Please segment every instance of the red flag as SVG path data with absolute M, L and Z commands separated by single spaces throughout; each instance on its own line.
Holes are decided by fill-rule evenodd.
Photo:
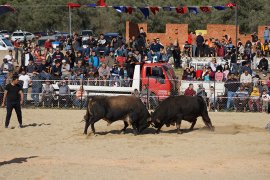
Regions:
M 151 12 L 152 12 L 155 16 L 158 11 L 159 13 L 159 8 L 157 7 L 150 7 Z
M 105 0 L 98 0 L 96 4 L 97 6 L 104 7 L 108 5 L 103 1 Z
M 205 12 L 206 13 L 212 12 L 211 11 L 211 10 L 209 6 L 202 6 L 204 7 L 200 7 L 201 11 Z
M 176 12 L 180 14 L 184 14 L 187 13 L 187 7 L 185 6 L 181 7 L 176 7 Z
M 232 9 L 237 6 L 236 5 L 236 4 L 231 2 L 225 5 L 226 6 Z
M 132 14 L 133 10 L 133 8 L 131 7 L 126 7 L 126 13 L 131 14 Z
M 70 3 L 67 3 L 68 7 L 71 8 L 80 8 L 82 6 L 80 4 L 76 4 L 72 3 L 68 2 Z

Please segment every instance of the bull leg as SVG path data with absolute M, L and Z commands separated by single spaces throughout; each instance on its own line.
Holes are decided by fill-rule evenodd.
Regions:
M 87 134 L 88 126 L 89 128 L 90 124 L 88 118 L 85 122 L 85 125 L 84 134 Z
M 125 133 L 127 126 L 128 128 L 128 124 L 125 120 L 124 123 L 124 127 L 121 131 L 121 133 Z
M 182 114 L 178 114 L 177 117 L 176 124 L 177 130 L 177 134 L 182 134 L 182 132 L 180 128 L 181 126 L 181 122 L 183 118 L 183 115 Z
M 138 129 L 137 131 L 136 123 L 133 122 L 132 124 L 133 132 L 135 136 L 138 134 Z
M 92 123 L 91 126 L 92 131 L 95 136 L 96 131 L 95 133 L 95 130 L 94 123 Z
M 181 121 L 183 120 L 179 119 L 181 120 L 177 120 L 176 123 L 177 130 L 177 134 L 182 134 L 182 132 L 180 128 L 181 126 Z
M 197 119 L 195 119 L 192 123 L 192 124 L 189 130 L 192 131 L 196 123 Z
M 156 134 L 159 134 L 161 129 L 163 125 L 164 124 L 161 124 L 157 127 Z

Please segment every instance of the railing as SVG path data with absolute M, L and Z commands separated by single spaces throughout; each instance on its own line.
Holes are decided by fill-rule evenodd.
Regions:
M 230 82 L 232 83 L 211 81 L 207 82 L 201 81 L 187 81 L 179 80 L 177 84 L 177 89 L 172 89 L 168 92 L 161 88 L 165 88 L 166 82 L 161 83 L 158 81 L 154 81 L 158 84 L 148 84 L 137 87 L 132 87 L 132 80 L 126 79 L 127 82 L 122 84 L 120 83 L 115 84 L 115 82 L 120 82 L 121 80 L 117 81 L 113 80 L 103 80 L 95 79 L 91 80 L 87 79 L 88 80 L 52 80 L 32 81 L 28 89 L 23 89 L 24 95 L 24 102 L 23 107 L 28 108 L 36 107 L 41 108 L 67 108 L 82 109 L 86 107 L 90 97 L 98 95 L 134 95 L 141 98 L 142 101 L 148 109 L 155 109 L 161 101 L 165 99 L 169 96 L 184 95 L 186 90 L 193 83 L 194 95 L 203 96 L 209 111 L 214 111 L 261 112 L 267 112 L 268 110 L 270 100 L 264 98 L 268 92 L 268 86 L 270 83 L 266 81 L 258 81 L 250 83 Z M 0 93 L 0 103 L 2 103 L 3 95 L 3 89 Z M 84 91 L 77 92 L 81 87 Z M 160 94 L 161 91 L 164 94 Z

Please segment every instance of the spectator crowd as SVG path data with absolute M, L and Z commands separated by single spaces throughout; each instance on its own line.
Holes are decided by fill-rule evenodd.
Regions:
M 91 36 L 85 37 L 81 37 L 76 33 L 66 37 L 63 36 L 59 38 L 60 43 L 58 47 L 54 47 L 49 38 L 45 43 L 43 48 L 31 41 L 26 41 L 21 42 L 17 40 L 14 42 L 15 52 L 11 51 L 4 57 L 3 62 L 0 67 L 0 73 L 5 76 L 5 85 L 9 80 L 13 73 L 20 73 L 20 79 L 23 84 L 23 90 L 26 95 L 31 85 L 31 97 L 36 105 L 40 102 L 40 98 L 37 94 L 42 94 L 41 100 L 49 104 L 53 101 L 53 95 L 54 91 L 51 82 L 58 82 L 59 92 L 59 101 L 72 101 L 77 106 L 79 102 L 85 104 L 84 98 L 79 98 L 79 96 L 84 97 L 86 93 L 82 86 L 74 93 L 74 98 L 70 98 L 71 93 L 68 85 L 72 84 L 77 85 L 123 86 L 130 86 L 132 81 L 134 69 L 136 64 L 150 63 L 155 62 L 169 62 L 176 68 L 181 68 L 182 57 L 212 57 L 212 61 L 201 69 L 196 69 L 192 66 L 185 69 L 183 75 L 183 80 L 195 81 L 212 81 L 225 82 L 227 99 L 226 104 L 227 110 L 236 104 L 249 104 L 249 110 L 253 110 L 252 106 L 254 103 L 259 111 L 263 110 L 261 101 L 269 93 L 269 83 L 263 83 L 250 67 L 255 56 L 261 58 L 257 68 L 262 72 L 263 76 L 267 76 L 268 68 L 268 60 L 265 58 L 269 56 L 269 30 L 266 26 L 264 33 L 264 38 L 262 42 L 256 33 L 252 34 L 251 40 L 244 43 L 239 39 L 236 48 L 233 44 L 230 36 L 226 35 L 221 40 L 213 38 L 205 39 L 199 32 L 198 36 L 191 32 L 188 36 L 186 43 L 180 48 L 178 43 L 166 45 L 162 44 L 159 38 L 149 40 L 142 27 L 137 37 L 131 36 L 127 42 L 121 33 L 111 39 L 105 38 L 104 34 L 100 34 L 98 38 Z M 242 96 L 247 93 L 236 93 L 241 90 L 247 91 L 248 100 L 247 103 L 235 99 Z M 228 62 L 224 65 L 217 64 L 217 57 L 221 57 Z M 260 101 L 253 100 L 255 95 L 259 97 Z M 240 64 L 236 61 L 239 59 L 245 60 Z M 216 95 L 210 93 L 209 98 Z M 197 92 L 193 94 L 189 92 L 188 95 L 195 95 Z M 24 102 L 27 103 L 27 95 Z M 214 100 L 208 100 L 215 104 Z M 205 93 L 199 92 L 200 95 Z

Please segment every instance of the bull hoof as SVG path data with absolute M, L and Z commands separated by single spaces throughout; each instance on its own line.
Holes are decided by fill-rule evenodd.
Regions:
M 156 131 L 155 134 L 160 134 L 160 131 Z
M 121 130 L 120 133 L 121 134 L 126 134 L 125 130 Z
M 182 131 L 177 131 L 177 134 L 182 134 Z

